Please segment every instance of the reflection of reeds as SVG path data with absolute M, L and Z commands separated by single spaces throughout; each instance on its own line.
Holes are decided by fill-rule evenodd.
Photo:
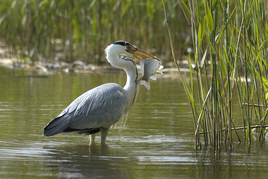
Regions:
M 27 0 L 0 0 L 0 33 L 1 40 L 7 43 L 8 47 L 16 53 L 20 59 L 31 62 L 44 60 L 52 62 L 56 59 L 71 62 L 75 60 L 80 60 L 89 63 L 97 64 L 105 61 L 104 50 L 106 46 L 118 40 L 126 40 L 143 49 L 153 53 L 157 50 L 158 55 L 167 59 L 170 57 L 170 52 L 166 46 L 168 40 L 165 36 L 165 24 L 163 24 L 162 8 L 162 4 L 152 0 L 142 1 L 124 0 L 111 0 L 107 1 L 101 0 L 81 0 L 77 1 L 53 0 L 37 0 L 33 1 Z M 176 46 L 176 55 L 180 55 L 181 50 L 186 51 L 189 41 L 187 37 L 187 29 L 177 23 L 171 23 L 174 24 L 171 28 L 174 32 L 174 37 L 178 43 Z M 170 20 L 175 22 L 177 16 L 182 16 L 177 0 L 173 0 L 168 2 Z M 181 24 L 186 22 L 183 18 Z
M 267 13 L 265 9 L 267 2 L 254 0 L 250 1 L 232 1 L 226 0 L 222 1 L 212 0 L 199 1 L 191 0 L 186 1 L 180 0 L 181 6 L 187 19 L 191 19 L 194 52 L 193 60 L 197 68 L 190 68 L 191 72 L 189 85 L 184 79 L 185 90 L 189 98 L 194 120 L 195 134 L 197 147 L 201 146 L 199 134 L 203 133 L 204 142 L 215 149 L 219 149 L 224 142 L 231 149 L 233 146 L 233 139 L 235 135 L 241 141 L 235 125 L 242 124 L 243 133 L 243 138 L 249 145 L 251 142 L 252 128 L 257 125 L 258 129 L 259 141 L 264 138 L 266 118 L 268 113 L 267 102 L 268 90 L 267 69 L 268 65 L 266 60 L 267 56 Z M 233 105 L 240 104 L 242 123 L 237 119 L 234 118 Z M 197 88 L 194 88 L 193 82 L 194 78 L 197 79 Z M 234 100 L 234 94 L 237 94 L 238 102 Z M 189 60 L 189 66 L 191 67 L 191 60 Z

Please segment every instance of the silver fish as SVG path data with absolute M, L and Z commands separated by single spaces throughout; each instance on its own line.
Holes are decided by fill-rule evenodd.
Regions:
M 144 85 L 148 90 L 150 89 L 149 78 L 153 80 L 156 80 L 156 75 L 155 77 L 156 72 L 163 73 L 160 71 L 163 67 L 162 64 L 159 60 L 151 58 L 144 60 L 140 60 L 141 67 L 141 71 L 143 75 L 143 77 L 142 78 L 138 80 L 138 84 Z

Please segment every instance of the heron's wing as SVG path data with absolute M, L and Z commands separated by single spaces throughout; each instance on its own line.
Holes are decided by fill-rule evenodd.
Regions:
M 104 108 L 111 107 L 108 105 L 112 105 L 117 102 L 118 102 L 118 100 L 122 103 L 126 103 L 126 97 L 123 93 L 123 88 L 117 84 L 113 83 L 108 83 L 103 85 L 102 85 L 95 88 L 86 92 L 73 101 L 68 107 L 64 109 L 62 113 L 74 113 L 74 116 L 78 116 L 82 115 L 87 116 L 93 111 L 99 108 L 101 108 L 106 107 Z
M 89 91 L 84 94 L 78 98 L 71 104 L 65 109 L 68 113 L 73 115 L 72 119 L 70 120 L 69 127 L 76 129 L 94 128 L 103 127 L 108 127 L 113 124 L 117 122 L 123 115 L 126 108 L 127 101 L 127 97 L 123 94 L 123 90 L 121 86 L 112 83 L 108 83 L 100 86 Z
M 101 128 L 101 127 L 106 128 L 115 123 L 123 116 L 126 108 L 127 102 L 127 98 L 123 92 L 123 88 L 117 84 L 113 83 L 108 83 L 88 91 L 80 96 L 76 99 L 66 108 L 62 112 L 44 128 L 45 134 L 49 135 L 50 134 L 54 135 L 58 133 L 66 131 L 79 130 Z M 48 131 L 53 128 L 53 132 L 49 133 Z

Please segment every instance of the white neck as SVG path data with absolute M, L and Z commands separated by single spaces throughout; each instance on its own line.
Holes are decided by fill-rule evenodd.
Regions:
M 127 76 L 127 80 L 125 85 L 124 87 L 125 93 L 128 99 L 128 103 L 127 110 L 132 106 L 135 100 L 136 95 L 137 91 L 137 81 L 138 75 L 137 68 L 133 60 L 129 59 L 123 59 L 119 57 L 119 55 L 110 51 L 107 54 L 107 59 L 111 65 L 117 68 L 124 69 L 124 72 L 125 70 Z
M 124 68 L 124 70 L 126 73 L 127 77 L 127 81 L 125 86 L 124 87 L 125 91 L 126 89 L 126 95 L 128 96 L 129 102 L 128 100 L 128 105 L 127 110 L 129 110 L 129 109 L 133 104 L 134 103 L 137 96 L 137 80 L 138 74 L 136 66 L 132 60 L 127 60 L 125 61 L 129 64 L 127 68 Z

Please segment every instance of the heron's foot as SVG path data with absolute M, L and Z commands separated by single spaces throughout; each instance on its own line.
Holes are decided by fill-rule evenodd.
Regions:
M 108 148 L 108 144 L 107 146 L 106 142 L 101 142 L 101 147 L 104 148 Z
M 95 140 L 95 134 L 91 134 L 89 137 L 90 139 L 89 146 L 91 146 L 95 144 L 94 138 Z

